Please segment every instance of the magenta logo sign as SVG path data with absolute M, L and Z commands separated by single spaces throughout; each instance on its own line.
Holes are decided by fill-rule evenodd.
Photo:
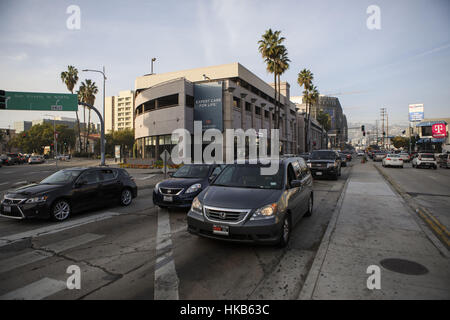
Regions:
M 432 125 L 432 134 L 433 138 L 441 138 L 446 137 L 447 134 L 446 129 L 446 125 L 443 123 L 436 123 Z

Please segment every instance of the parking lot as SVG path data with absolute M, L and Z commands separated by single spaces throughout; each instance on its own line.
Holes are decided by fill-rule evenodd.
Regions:
M 314 180 L 315 203 L 313 215 L 300 221 L 293 230 L 290 245 L 285 249 L 269 246 L 238 244 L 200 238 L 188 233 L 186 229 L 186 210 L 169 210 L 156 208 L 152 202 L 152 186 L 163 176 L 143 169 L 127 169 L 139 184 L 139 195 L 129 207 L 110 207 L 77 215 L 66 221 L 58 224 L 41 220 L 27 220 L 19 221 L 0 218 L 0 299 L 21 297 L 44 299 L 165 299 L 169 298 L 192 299 L 296 299 L 298 295 L 345 183 L 353 166 L 359 164 L 355 160 L 342 170 L 342 176 L 337 180 Z M 54 162 L 40 165 L 0 167 L 0 188 L 1 192 L 30 181 L 42 179 L 56 170 Z M 81 268 L 81 290 L 70 290 L 66 289 L 67 269 L 71 264 Z M 63 166 L 77 166 L 94 164 L 79 162 L 66 162 Z

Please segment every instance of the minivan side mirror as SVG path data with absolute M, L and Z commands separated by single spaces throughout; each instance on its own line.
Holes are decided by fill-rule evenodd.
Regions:
M 301 187 L 302 183 L 301 180 L 292 180 L 290 183 L 291 188 L 294 188 Z
M 210 181 L 208 182 L 211 182 L 219 175 L 215 174 L 217 175 L 213 175 L 209 176 L 208 180 Z

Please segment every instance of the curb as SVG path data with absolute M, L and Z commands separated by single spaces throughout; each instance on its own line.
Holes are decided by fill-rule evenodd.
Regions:
M 351 176 L 351 170 L 349 176 L 345 183 L 335 209 L 334 210 L 331 218 L 318 250 L 315 256 L 311 267 L 308 273 L 302 288 L 297 299 L 298 300 L 312 300 L 314 291 L 320 274 L 320 270 L 322 267 L 330 243 L 330 239 L 337 222 L 339 215 L 341 211 L 343 201 Z
M 412 215 L 415 219 L 420 221 L 423 223 L 418 223 L 429 239 L 445 257 L 450 258 L 450 242 L 449 237 L 450 233 L 442 223 L 430 213 L 430 211 L 417 204 L 415 200 L 410 196 L 388 175 L 380 168 L 374 164 L 373 165 L 383 177 L 401 197 L 405 204 L 417 215 Z M 421 227 L 425 223 L 426 228 Z

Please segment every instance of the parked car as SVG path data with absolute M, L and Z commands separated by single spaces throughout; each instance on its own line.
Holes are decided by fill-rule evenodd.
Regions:
M 410 155 L 408 153 L 404 152 L 401 152 L 398 154 L 403 161 L 404 162 L 410 162 Z
M 341 174 L 341 158 L 338 152 L 333 150 L 316 150 L 311 153 L 310 158 L 307 163 L 308 167 L 309 167 L 313 177 L 331 177 L 336 181 Z
M 55 156 L 55 159 L 63 161 L 67 161 L 69 160 L 69 156 L 67 155 L 59 155 Z
M 4 154 L 0 156 L 0 158 L 2 162 L 3 165 L 11 165 L 13 164 L 9 161 L 11 160 L 9 156 L 8 158 L 8 156 Z
M 310 153 L 302 153 L 298 155 L 300 156 L 299 157 L 303 158 L 305 161 L 308 161 L 310 157 Z
M 137 186 L 132 178 L 125 169 L 98 167 L 74 168 L 60 170 L 38 183 L 29 185 L 6 193 L 0 205 L 0 216 L 16 219 L 35 218 L 50 218 L 56 221 L 63 221 L 70 217 L 73 213 L 97 207 L 101 208 L 112 203 L 117 203 L 127 207 L 137 195 Z
M 172 174 L 170 179 L 164 180 L 158 183 L 155 187 L 153 193 L 153 203 L 162 208 L 172 207 L 185 208 L 189 208 L 191 205 L 193 200 L 200 192 L 206 188 L 209 184 L 221 171 L 226 165 L 208 164 L 186 164 L 178 169 L 175 173 Z
M 204 190 L 194 199 L 187 217 L 188 231 L 193 234 L 205 237 L 233 241 L 266 243 L 284 246 L 288 244 L 293 226 L 304 216 L 310 216 L 313 211 L 313 179 L 304 160 L 299 157 L 280 159 L 277 173 L 270 175 L 262 175 L 261 170 L 265 165 L 260 163 L 254 164 L 228 164 L 211 185 Z
M 397 154 L 387 154 L 385 158 L 382 159 L 382 166 L 385 167 L 398 167 L 402 168 L 404 167 L 403 163 L 403 159 Z
M 413 168 L 430 168 L 437 169 L 437 163 L 435 155 L 432 153 L 420 153 L 412 160 L 412 164 Z
M 446 154 L 441 154 L 440 156 L 441 162 L 440 160 L 439 166 L 443 168 L 450 168 L 450 153 L 444 153 Z
M 342 153 L 339 153 L 339 155 L 341 159 L 341 167 L 347 167 L 347 163 L 348 159 L 346 154 Z
M 10 165 L 21 164 L 21 160 L 18 154 L 14 153 L 7 153 L 9 154 L 5 154 L 9 157 L 8 161 L 8 165 Z
M 342 153 L 346 155 L 348 161 L 352 161 L 352 151 L 346 150 L 342 151 Z
M 373 161 L 376 162 L 381 161 L 386 157 L 386 153 L 383 151 L 376 151 L 373 155 Z
M 36 163 L 41 164 L 39 163 L 44 163 L 45 161 L 44 157 L 42 156 L 31 156 L 28 160 L 28 162 L 30 165 Z

